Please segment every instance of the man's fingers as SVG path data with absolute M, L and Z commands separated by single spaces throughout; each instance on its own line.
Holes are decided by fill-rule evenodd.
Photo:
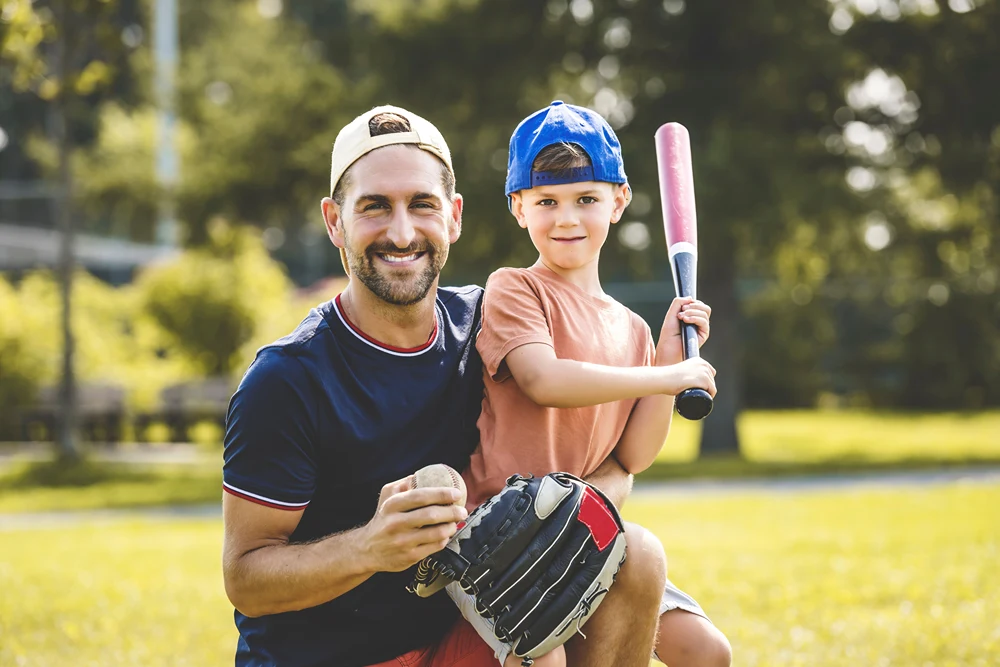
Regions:
M 467 518 L 468 514 L 464 507 L 453 505 L 434 505 L 409 511 L 402 515 L 405 525 L 415 528 L 419 528 L 441 524 L 455 524 Z
M 410 489 L 412 485 L 412 474 L 402 479 L 385 484 L 380 491 L 378 507 L 382 507 L 389 498 L 397 494 L 401 493 Z
M 432 505 L 453 505 L 459 498 L 459 490 L 445 487 L 429 487 L 402 491 L 386 499 L 384 506 L 385 511 L 400 512 L 405 512 Z

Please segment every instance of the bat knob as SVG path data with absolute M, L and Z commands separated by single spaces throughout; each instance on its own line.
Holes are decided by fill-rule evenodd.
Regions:
M 711 396 L 704 389 L 692 388 L 684 391 L 676 397 L 676 411 L 683 417 L 689 420 L 699 420 L 705 418 L 711 413 L 714 404 Z

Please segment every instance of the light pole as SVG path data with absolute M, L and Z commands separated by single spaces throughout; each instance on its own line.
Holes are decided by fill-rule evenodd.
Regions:
M 159 205 L 156 233 L 156 242 L 164 246 L 175 247 L 179 241 L 179 229 L 176 217 L 175 200 L 176 188 L 179 181 L 179 163 L 176 144 L 175 86 L 178 56 L 178 26 L 176 0 L 154 0 L 153 43 L 155 66 L 155 76 L 154 87 L 157 105 L 156 175 L 162 190 Z

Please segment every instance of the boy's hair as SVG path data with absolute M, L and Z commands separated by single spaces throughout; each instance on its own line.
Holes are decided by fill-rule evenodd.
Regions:
M 558 177 L 568 176 L 572 170 L 593 165 L 590 157 L 579 144 L 567 142 L 558 142 L 548 146 L 541 150 L 532 163 L 532 170 L 538 172 L 546 172 Z

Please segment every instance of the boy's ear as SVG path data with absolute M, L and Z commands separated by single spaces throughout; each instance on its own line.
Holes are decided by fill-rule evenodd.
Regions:
M 527 225 L 524 214 L 524 204 L 520 192 L 515 192 L 511 194 L 511 204 L 510 209 L 512 214 L 516 219 L 521 228 L 526 228 Z
M 611 223 L 616 224 L 622 217 L 626 208 L 631 200 L 631 190 L 628 183 L 614 186 L 613 197 L 614 207 L 612 212 Z

